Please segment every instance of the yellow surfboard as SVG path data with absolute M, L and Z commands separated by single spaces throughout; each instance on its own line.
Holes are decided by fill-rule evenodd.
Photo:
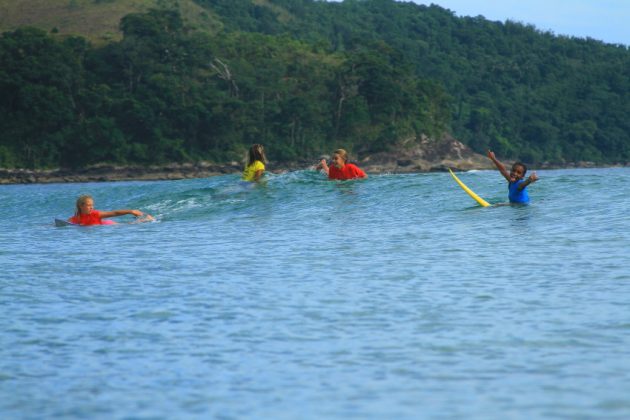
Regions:
M 453 172 L 449 167 L 449 171 L 451 175 L 461 188 L 469 195 L 479 204 L 484 207 L 487 207 L 491 205 L 480 197 L 462 182 Z

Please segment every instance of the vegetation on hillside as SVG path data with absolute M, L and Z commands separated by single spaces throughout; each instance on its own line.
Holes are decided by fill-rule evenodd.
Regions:
M 26 26 L 2 34 L 0 46 L 0 167 L 78 167 L 101 162 L 124 163 L 155 163 L 202 160 L 222 161 L 239 159 L 250 143 L 265 142 L 274 161 L 311 158 L 340 145 L 362 154 L 385 150 L 406 138 L 427 134 L 436 137 L 447 130 L 479 152 L 492 147 L 501 156 L 537 163 L 587 160 L 603 163 L 630 160 L 630 53 L 626 46 L 608 45 L 594 40 L 559 37 L 516 22 L 491 22 L 483 18 L 459 18 L 446 9 L 384 0 L 346 0 L 341 4 L 310 0 L 197 0 L 196 24 L 169 1 L 147 12 L 127 14 L 120 22 L 122 38 L 101 46 L 79 36 L 63 36 Z M 91 0 L 96 5 L 109 0 Z
M 125 16 L 132 13 L 145 13 L 152 9 L 159 8 L 168 8 L 178 10 L 187 23 L 189 27 L 204 31 L 215 32 L 221 29 L 222 25 L 220 21 L 213 18 L 211 13 L 197 4 L 194 0 L 18 0 L 0 0 L 0 32 L 12 31 L 24 26 L 33 26 L 61 36 L 81 36 L 86 38 L 94 45 L 101 45 L 122 39 L 122 32 L 120 28 L 120 20 Z

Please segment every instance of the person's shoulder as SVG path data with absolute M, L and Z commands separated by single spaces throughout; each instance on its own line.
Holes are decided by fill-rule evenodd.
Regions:
M 362 175 L 366 173 L 357 165 L 353 163 L 349 163 L 346 165 L 349 165 L 350 169 L 351 169 L 355 172 Z

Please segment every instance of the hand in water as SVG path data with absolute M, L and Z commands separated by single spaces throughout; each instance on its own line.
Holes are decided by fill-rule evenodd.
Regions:
M 140 213 L 140 215 L 136 216 L 135 224 L 136 223 L 141 223 L 146 222 L 155 221 L 155 218 L 149 214 Z

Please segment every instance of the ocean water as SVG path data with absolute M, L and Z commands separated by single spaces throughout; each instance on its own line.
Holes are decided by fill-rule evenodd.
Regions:
M 375 175 L 362 181 L 332 182 L 315 172 L 300 171 L 268 176 L 266 183 L 247 188 L 236 175 L 178 181 L 0 186 L 0 419 L 80 418 L 359 419 L 474 418 L 630 418 L 630 168 L 537 171 L 541 180 L 529 187 L 532 205 L 480 208 L 445 173 Z M 127 215 L 115 226 L 55 228 L 53 217 L 69 218 L 78 194 L 92 193 L 97 209 L 139 208 L 157 217 L 157 222 L 137 224 Z M 460 178 L 490 203 L 505 203 L 508 188 L 497 171 L 460 173 Z

